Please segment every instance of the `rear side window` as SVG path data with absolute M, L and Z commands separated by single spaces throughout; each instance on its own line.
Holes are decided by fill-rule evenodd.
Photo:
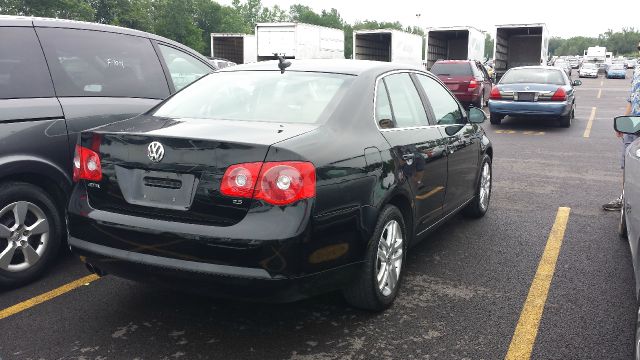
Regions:
M 120 34 L 83 30 L 48 28 L 37 28 L 46 55 L 58 97 L 130 97 L 162 99 L 169 95 L 168 85 L 157 56 L 149 40 L 144 38 Z
M 55 97 L 51 80 L 44 57 L 33 28 L 27 27 L 5 27 L 0 29 L 0 99 L 50 97 Z
M 176 91 L 181 89 L 198 79 L 212 71 L 213 70 L 192 56 L 181 51 L 161 44 L 159 44 L 159 48 L 168 68 Z
M 465 62 L 459 63 L 435 63 L 431 69 L 431 72 L 436 75 L 447 76 L 472 76 L 473 74 L 470 64 Z
M 425 126 L 429 125 L 425 109 L 419 94 L 409 74 L 407 73 L 400 73 L 387 76 L 383 79 L 387 87 L 396 126 L 400 128 L 407 127 Z

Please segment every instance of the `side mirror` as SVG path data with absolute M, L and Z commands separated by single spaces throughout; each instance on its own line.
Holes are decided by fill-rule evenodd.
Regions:
M 627 134 L 637 134 L 640 130 L 640 116 L 621 116 L 614 119 L 614 129 L 619 132 Z
M 389 129 L 394 128 L 394 124 L 392 120 L 390 119 L 382 119 L 380 120 L 379 121 L 379 125 L 381 129 Z
M 580 80 L 573 80 L 572 85 L 572 86 L 576 87 L 574 86 L 580 86 L 582 85 L 582 81 Z
M 477 108 L 470 108 L 468 114 L 468 119 L 470 123 L 476 124 L 480 124 L 484 122 L 487 118 L 487 115 L 481 110 Z

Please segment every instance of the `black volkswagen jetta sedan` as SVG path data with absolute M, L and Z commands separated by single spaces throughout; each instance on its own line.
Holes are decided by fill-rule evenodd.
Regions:
M 232 67 L 202 78 L 143 115 L 81 133 L 74 163 L 75 186 L 68 210 L 69 244 L 93 272 L 221 296 L 276 301 L 290 301 L 339 288 L 352 306 L 379 311 L 389 306 L 397 295 L 408 248 L 460 210 L 473 217 L 481 217 L 487 212 L 491 191 L 492 146 L 479 124 L 487 118 L 482 111 L 472 108 L 468 113 L 436 77 L 419 69 L 391 63 L 360 61 L 299 60 L 281 72 L 277 61 Z

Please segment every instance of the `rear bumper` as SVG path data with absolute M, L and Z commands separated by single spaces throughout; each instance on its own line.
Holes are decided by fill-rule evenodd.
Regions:
M 183 223 L 125 215 L 91 208 L 82 183 L 73 191 L 67 215 L 69 245 L 73 253 L 81 256 L 83 260 L 101 271 L 121 277 L 162 286 L 217 296 L 280 302 L 291 301 L 340 288 L 349 284 L 362 264 L 364 244 L 357 236 L 357 226 L 350 227 L 348 219 L 340 225 L 341 230 L 330 226 L 315 231 L 309 210 L 313 207 L 313 198 L 290 206 L 269 208 L 263 206 L 234 226 L 222 227 Z
M 498 100 L 489 100 L 489 106 L 490 112 L 493 113 L 502 115 L 541 116 L 551 116 L 556 117 L 565 116 L 569 114 L 571 110 L 571 104 L 568 102 L 522 102 Z
M 270 302 L 291 302 L 338 288 L 354 278 L 362 265 L 358 263 L 350 264 L 313 274 L 296 277 L 272 277 L 266 270 L 179 260 L 143 254 L 106 247 L 75 238 L 69 236 L 69 243 L 73 252 L 78 255 L 87 263 L 105 273 L 136 281 L 193 293 L 198 293 L 217 297 Z
M 579 76 L 582 77 L 587 77 L 596 78 L 598 77 L 598 73 L 579 73 Z

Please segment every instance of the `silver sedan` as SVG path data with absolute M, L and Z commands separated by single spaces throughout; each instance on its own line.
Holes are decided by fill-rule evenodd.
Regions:
M 625 156 L 623 195 L 623 205 L 620 216 L 619 231 L 620 236 L 629 240 L 636 285 L 635 290 L 636 297 L 640 300 L 640 259 L 639 255 L 640 243 L 640 139 L 638 139 L 628 146 Z M 640 134 L 640 116 L 622 116 L 615 119 L 614 127 L 618 131 L 627 134 Z M 636 328 L 636 343 L 635 356 L 636 360 L 640 360 L 640 319 L 639 317 Z

